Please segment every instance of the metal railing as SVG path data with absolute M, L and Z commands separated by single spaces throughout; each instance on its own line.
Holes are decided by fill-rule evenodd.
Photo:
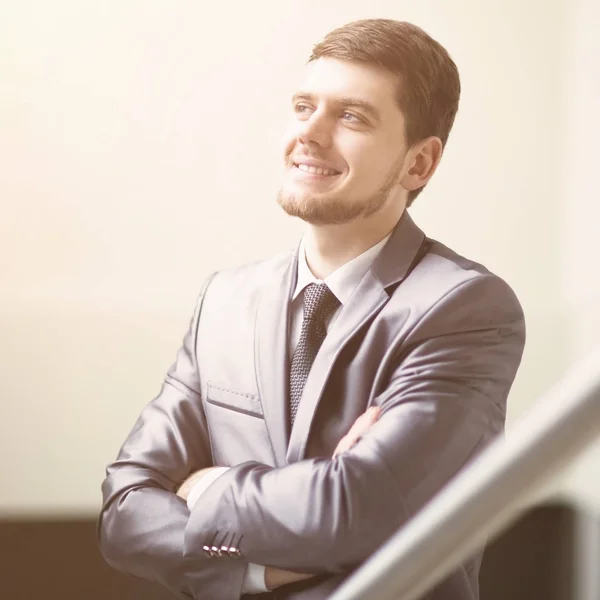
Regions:
M 517 518 L 527 508 L 527 501 L 600 435 L 600 351 L 570 371 L 566 377 L 508 430 L 506 436 L 495 441 L 452 481 L 360 568 L 331 595 L 329 600 L 415 600 L 433 587 L 485 544 L 489 537 L 499 532 Z

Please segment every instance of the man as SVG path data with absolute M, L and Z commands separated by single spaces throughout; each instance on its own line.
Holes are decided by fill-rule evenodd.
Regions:
M 145 408 L 113 464 L 108 467 L 99 531 L 102 554 L 116 568 L 160 583 L 184 598 L 233 599 L 256 594 L 288 599 L 322 599 L 387 540 L 503 429 L 506 401 L 525 345 L 522 309 L 508 285 L 480 265 L 462 257 L 422 233 L 405 211 L 436 171 L 457 110 L 460 91 L 458 71 L 445 50 L 418 27 L 393 20 L 361 20 L 335 30 L 313 49 L 302 86 L 292 98 L 292 117 L 285 144 L 283 182 L 277 200 L 286 212 L 307 222 L 306 232 L 295 251 L 269 260 L 214 274 L 204 285 L 187 335 L 158 397 Z M 450 600 L 478 598 L 479 553 L 427 597 Z

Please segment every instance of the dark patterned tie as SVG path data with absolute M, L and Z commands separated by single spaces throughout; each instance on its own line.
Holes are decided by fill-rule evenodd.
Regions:
M 325 283 L 320 284 L 311 284 L 305 288 L 303 302 L 303 319 L 300 337 L 293 356 L 290 372 L 290 429 L 294 422 L 305 383 L 316 355 L 326 335 L 326 321 L 339 305 L 339 301 Z

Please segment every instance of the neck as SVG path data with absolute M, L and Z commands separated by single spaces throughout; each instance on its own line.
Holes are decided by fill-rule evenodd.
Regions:
M 382 240 L 393 230 L 404 211 L 404 205 L 397 205 L 388 210 L 381 210 L 367 218 L 357 219 L 351 222 L 337 225 L 309 225 L 304 237 L 304 242 L 307 264 L 315 277 L 322 280 L 337 269 L 358 256 Z

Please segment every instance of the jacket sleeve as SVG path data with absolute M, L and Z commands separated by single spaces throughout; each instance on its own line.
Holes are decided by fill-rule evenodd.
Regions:
M 180 597 L 226 599 L 239 598 L 247 565 L 240 560 L 210 561 L 204 556 L 183 556 L 184 533 L 190 514 L 185 502 L 175 494 L 179 486 L 193 471 L 213 465 L 206 423 L 201 404 L 199 378 L 195 350 L 199 316 L 208 281 L 202 291 L 191 323 L 175 361 L 167 374 L 160 394 L 145 407 L 119 452 L 117 459 L 107 467 L 106 477 L 102 485 L 103 503 L 98 523 L 100 551 L 107 562 L 118 570 L 162 584 Z
M 380 418 L 352 449 L 334 458 L 310 458 L 278 469 L 248 461 L 229 470 L 205 491 L 202 509 L 194 508 L 186 528 L 184 545 L 186 556 L 198 556 L 203 542 L 219 530 L 237 531 L 244 535 L 240 547 L 247 561 L 307 572 L 343 572 L 366 559 L 427 502 L 504 428 L 506 399 L 522 357 L 525 335 L 523 312 L 511 289 L 499 277 L 485 274 L 460 284 L 429 310 L 396 349 L 385 387 L 373 401 L 383 409 Z

